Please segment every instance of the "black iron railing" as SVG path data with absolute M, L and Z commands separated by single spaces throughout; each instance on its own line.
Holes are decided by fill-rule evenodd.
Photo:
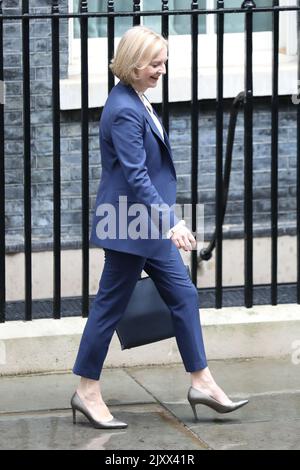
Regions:
M 5 276 L 6 272 L 5 267 L 5 175 L 4 152 L 4 95 L 0 101 L 0 322 L 4 322 L 5 318 L 5 299 L 6 287 Z M 0 84 L 4 82 L 3 63 L 3 23 L 1 19 L 2 13 L 2 2 L 0 2 Z
M 81 64 L 81 114 L 82 216 L 82 314 L 87 317 L 89 302 L 89 144 L 89 101 L 88 26 L 90 18 L 106 18 L 107 25 L 108 61 L 112 59 L 115 42 L 115 19 L 122 17 L 132 17 L 132 25 L 139 25 L 142 17 L 159 16 L 162 20 L 162 35 L 169 38 L 169 18 L 174 15 L 189 15 L 191 23 L 192 66 L 191 91 L 191 137 L 192 141 L 191 176 L 192 230 L 196 232 L 196 205 L 198 201 L 198 178 L 199 130 L 198 121 L 199 111 L 198 88 L 198 26 L 200 15 L 216 15 L 217 52 L 216 61 L 217 86 L 216 95 L 216 172 L 215 176 L 216 190 L 216 230 L 212 248 L 216 247 L 215 294 L 215 306 L 219 309 L 222 305 L 223 284 L 222 279 L 222 247 L 223 240 L 222 227 L 224 219 L 224 202 L 227 198 L 229 181 L 228 166 L 223 178 L 223 139 L 224 37 L 224 21 L 227 14 L 232 13 L 245 16 L 245 56 L 245 83 L 242 98 L 244 110 L 244 216 L 245 269 L 244 303 L 247 308 L 253 305 L 253 62 L 253 17 L 264 12 L 272 13 L 273 25 L 272 101 L 271 105 L 272 121 L 271 202 L 272 221 L 271 234 L 272 243 L 271 264 L 271 304 L 277 304 L 278 230 L 278 90 L 279 16 L 282 11 L 300 11 L 300 5 L 286 7 L 280 6 L 278 0 L 274 0 L 272 7 L 257 8 L 253 0 L 245 0 L 239 8 L 225 8 L 226 1 L 217 0 L 215 9 L 199 9 L 199 1 L 192 1 L 189 10 L 170 10 L 168 0 L 161 0 L 161 10 L 142 11 L 140 0 L 132 0 L 132 11 L 124 12 L 116 11 L 114 0 L 107 1 L 107 12 L 89 12 L 88 1 L 79 1 L 79 12 L 69 13 L 61 10 L 61 1 L 53 1 L 51 11 L 45 14 L 30 12 L 28 0 L 22 0 L 22 11 L 18 14 L 2 14 L 4 2 L 0 0 L 0 81 L 3 81 L 3 25 L 13 21 L 20 21 L 22 28 L 23 113 L 24 149 L 24 242 L 25 264 L 25 320 L 32 319 L 32 245 L 31 142 L 30 81 L 30 23 L 38 19 L 51 19 L 52 49 L 53 177 L 53 209 L 54 213 L 53 230 L 54 275 L 53 318 L 60 318 L 61 312 L 61 178 L 60 119 L 60 25 L 62 20 L 76 18 L 80 20 Z M 6 298 L 5 273 L 5 200 L 4 127 L 4 104 L 0 102 L 0 323 L 5 320 Z M 300 104 L 297 108 L 297 292 L 297 302 L 300 303 Z M 163 79 L 162 104 L 162 117 L 165 128 L 169 130 L 169 77 L 167 72 Z M 197 251 L 192 251 L 192 279 L 196 284 L 198 262 Z M 115 84 L 112 73 L 108 71 L 108 93 Z M 298 52 L 300 48 L 300 34 L 298 30 Z M 298 76 L 300 81 L 300 65 L 298 65 Z M 229 146 L 227 158 L 231 158 Z

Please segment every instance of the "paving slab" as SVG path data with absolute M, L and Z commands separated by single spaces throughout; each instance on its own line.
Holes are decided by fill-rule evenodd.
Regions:
M 195 423 L 190 405 L 183 403 L 167 403 L 166 405 L 169 410 L 211 448 L 217 450 L 231 449 L 268 450 L 300 449 L 300 393 L 253 396 L 249 404 L 233 413 L 221 415 L 203 405 L 197 405 L 198 422 Z
M 300 366 L 293 363 L 289 358 L 273 359 L 265 359 L 261 358 L 239 361 L 234 360 L 218 361 L 211 361 L 209 365 L 217 381 L 231 397 L 236 400 L 250 398 L 249 404 L 233 413 L 221 415 L 205 406 L 198 405 L 197 410 L 199 421 L 195 423 L 192 410 L 186 398 L 189 384 L 189 376 L 181 366 L 169 366 L 163 371 L 163 367 L 154 367 L 150 369 L 132 368 L 128 370 L 132 377 L 191 430 L 211 449 L 259 449 L 300 449 Z
M 129 424 L 128 429 L 110 431 L 93 429 L 85 418 L 79 412 L 77 425 L 72 424 L 71 410 L 67 412 L 39 413 L 29 414 L 4 415 L 0 416 L 0 449 L 51 450 L 171 450 L 205 450 L 206 446 L 190 431 L 162 407 L 152 404 L 144 405 L 122 406 L 122 408 L 112 407 L 112 411 L 115 416 Z
M 247 423 L 237 423 L 231 426 L 216 425 L 208 427 L 204 430 L 199 431 L 202 440 L 209 442 L 210 447 L 215 450 L 300 450 L 299 436 L 300 426 L 299 420 L 279 420 L 274 423 L 267 422 Z
M 64 374 L 34 375 L 30 376 L 0 377 L 0 413 L 6 412 L 18 412 L 66 409 L 70 407 L 70 399 L 76 388 L 80 378 L 69 372 L 70 373 Z M 150 403 L 156 402 L 152 396 L 136 383 L 136 382 L 125 370 L 119 369 L 103 369 L 101 385 L 103 396 L 108 405 Z
M 197 405 L 199 421 L 195 423 L 192 411 L 186 397 L 190 379 L 182 365 L 136 367 L 121 369 L 104 369 L 101 381 L 103 395 L 114 416 L 129 423 L 128 429 L 111 431 L 93 429 L 83 415 L 78 414 L 79 423 L 73 426 L 69 400 L 78 382 L 78 378 L 71 373 L 0 378 L 0 449 L 52 449 L 163 450 L 195 450 L 199 449 L 234 450 L 263 450 L 267 449 L 300 450 L 300 366 L 293 363 L 290 359 L 255 359 L 245 360 L 210 361 L 209 365 L 217 381 L 233 399 L 251 398 L 249 404 L 233 413 L 222 415 L 203 405 Z
M 300 365 L 293 364 L 290 357 L 278 359 L 266 359 L 262 358 L 243 360 L 239 360 L 209 361 L 209 366 L 216 381 L 232 398 L 248 398 L 252 395 L 258 394 L 282 392 L 300 391 Z M 172 365 L 167 367 L 162 366 L 127 368 L 128 373 L 142 386 L 150 393 L 154 395 L 159 401 L 167 402 L 185 399 L 190 383 L 190 376 L 185 371 L 182 365 Z

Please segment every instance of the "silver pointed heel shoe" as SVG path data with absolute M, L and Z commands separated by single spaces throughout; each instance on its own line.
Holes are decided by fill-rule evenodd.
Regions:
M 127 424 L 114 418 L 108 421 L 98 421 L 94 419 L 91 415 L 89 411 L 83 403 L 76 391 L 71 400 L 71 404 L 73 415 L 73 424 L 76 424 L 76 411 L 79 411 L 86 416 L 86 417 L 90 422 L 96 429 L 120 429 L 127 428 Z
M 243 400 L 236 402 L 231 403 L 233 404 L 228 405 L 224 405 L 219 402 L 212 397 L 198 390 L 193 387 L 190 387 L 188 393 L 188 400 L 192 408 L 196 422 L 198 419 L 196 409 L 196 405 L 199 404 L 205 405 L 211 408 L 220 413 L 229 413 L 234 411 L 238 409 L 247 404 L 250 400 Z

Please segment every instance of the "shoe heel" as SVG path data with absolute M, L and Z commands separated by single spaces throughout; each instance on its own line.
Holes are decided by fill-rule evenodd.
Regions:
M 194 416 L 195 420 L 196 423 L 198 420 L 198 418 L 196 410 L 196 404 L 191 402 L 189 402 L 193 411 Z
M 76 424 L 76 409 L 74 408 L 72 408 L 73 416 L 73 424 Z

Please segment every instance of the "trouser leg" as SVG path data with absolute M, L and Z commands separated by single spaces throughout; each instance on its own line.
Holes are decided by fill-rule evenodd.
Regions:
M 206 357 L 199 315 L 199 306 L 198 293 L 196 288 L 189 277 L 179 251 L 174 245 L 171 250 L 170 259 L 166 262 L 151 259 L 147 259 L 145 264 L 144 269 L 153 280 L 162 297 L 172 312 L 176 339 L 178 346 L 185 368 L 187 372 L 194 372 L 207 367 Z
M 104 361 L 106 357 L 109 345 L 117 324 L 126 308 L 135 285 L 143 269 L 145 262 L 145 258 L 136 255 L 110 250 L 105 250 L 105 262 L 103 272 L 99 284 L 99 289 L 90 311 L 88 318 L 81 340 L 79 349 L 73 370 L 74 373 L 83 377 L 98 380 L 100 376 Z

